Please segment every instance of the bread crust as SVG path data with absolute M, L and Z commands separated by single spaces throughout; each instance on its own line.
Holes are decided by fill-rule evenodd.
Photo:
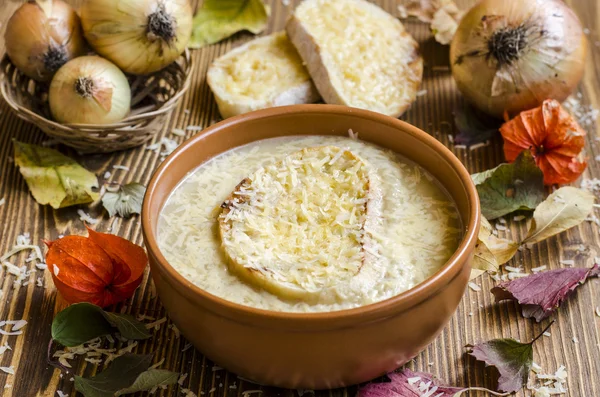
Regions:
M 276 41 L 279 35 L 286 34 L 282 31 L 263 37 L 255 39 L 241 46 L 234 49 L 213 61 L 208 70 L 207 75 L 207 82 L 213 93 L 222 117 L 227 118 L 256 110 L 278 106 L 313 103 L 319 100 L 320 96 L 312 81 L 308 79 L 304 82 L 282 90 L 274 98 L 266 99 L 240 100 L 229 93 L 220 80 L 220 64 L 237 55 L 246 51 L 251 51 L 251 46 L 262 45 L 273 45 Z
M 286 25 L 286 33 L 302 58 L 315 85 L 321 96 L 326 103 L 343 105 L 353 107 L 350 101 L 339 88 L 335 87 L 331 73 L 327 66 L 326 58 L 330 56 L 319 45 L 316 38 L 310 34 L 300 18 L 294 13 L 289 19 Z M 407 66 L 409 70 L 417 79 L 409 79 L 411 83 L 410 92 L 410 100 L 399 104 L 387 115 L 395 117 L 401 116 L 410 106 L 415 99 L 422 80 L 423 68 L 423 60 L 420 55 L 418 43 L 406 31 L 401 23 L 397 20 L 397 26 L 403 38 L 411 41 L 412 51 L 408 58 Z M 393 17 L 375 5 L 367 3 L 370 11 L 376 13 L 378 17 L 389 18 Z M 306 3 L 313 0 L 305 0 Z M 302 6 L 310 6 L 303 3 Z
M 273 279 L 274 273 L 266 266 L 262 266 L 258 269 L 241 262 L 223 244 L 224 252 L 228 262 L 230 270 L 246 282 L 256 287 L 267 291 L 284 299 L 295 300 L 301 300 L 312 304 L 321 303 L 335 303 L 342 296 L 355 291 L 373 288 L 375 284 L 383 275 L 384 270 L 382 259 L 378 253 L 380 249 L 379 242 L 371 235 L 371 231 L 377 230 L 381 226 L 382 208 L 382 191 L 377 177 L 374 172 L 369 172 L 369 177 L 364 181 L 367 185 L 367 200 L 364 204 L 366 216 L 361 229 L 364 234 L 361 249 L 363 256 L 363 260 L 358 272 L 347 285 L 339 285 L 334 288 L 329 288 L 316 291 L 309 291 L 305 289 L 287 284 L 283 285 Z M 241 181 L 221 205 L 221 212 L 218 217 L 221 240 L 227 239 L 232 226 L 227 216 L 233 208 L 248 201 L 248 196 L 235 194 L 244 187 L 248 187 L 252 182 L 249 176 Z M 320 147 L 308 148 L 290 155 L 297 160 L 301 160 L 305 153 L 330 147 Z M 344 151 L 344 155 L 351 156 L 355 161 L 364 161 L 348 150 L 335 147 L 336 150 Z

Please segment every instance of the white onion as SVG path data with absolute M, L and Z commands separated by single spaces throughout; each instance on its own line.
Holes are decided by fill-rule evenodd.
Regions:
M 112 61 L 124 71 L 133 74 L 148 74 L 159 70 L 175 61 L 185 49 L 191 35 L 192 25 L 192 10 L 188 0 L 86 0 L 81 7 L 80 12 L 84 34 L 89 43 L 97 53 Z
M 483 0 L 472 8 L 463 18 L 452 41 L 450 56 L 453 75 L 460 90 L 471 103 L 488 114 L 502 116 L 505 111 L 512 114 L 538 106 L 546 99 L 565 100 L 572 92 L 582 77 L 586 52 L 586 40 L 580 23 L 573 11 L 560 0 Z
M 79 124 L 106 124 L 116 122 L 124 118 L 130 112 L 131 90 L 127 79 L 121 70 L 109 61 L 97 56 L 83 56 L 70 61 L 57 72 L 52 81 L 49 93 L 49 102 L 52 114 L 55 120 L 62 123 Z
M 7 24 L 5 35 L 6 51 L 13 64 L 22 72 L 33 79 L 39 81 L 49 81 L 57 70 L 69 60 L 85 53 L 85 42 L 81 30 L 79 18 L 73 9 L 64 2 L 58 0 L 48 1 L 30 1 L 24 4 L 12 15 Z

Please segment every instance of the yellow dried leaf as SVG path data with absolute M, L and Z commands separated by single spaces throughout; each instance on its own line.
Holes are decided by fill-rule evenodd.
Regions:
M 92 173 L 81 166 L 74 160 L 53 149 L 14 141 L 14 158 L 35 200 L 42 205 L 50 205 L 56 209 L 74 205 L 94 202 L 99 195 L 91 190 L 98 187 L 97 177 Z
M 261 33 L 266 28 L 268 19 L 268 10 L 262 0 L 205 0 L 202 6 L 194 18 L 192 36 L 188 46 L 191 48 L 200 48 L 206 45 L 213 44 L 234 34 L 240 31 L 245 30 L 255 34 Z

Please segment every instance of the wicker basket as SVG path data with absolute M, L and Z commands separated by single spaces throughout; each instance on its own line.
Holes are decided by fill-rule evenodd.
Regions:
M 34 124 L 51 137 L 59 142 L 74 148 L 81 153 L 104 153 L 127 149 L 143 144 L 164 128 L 168 117 L 190 85 L 190 74 L 193 66 L 189 51 L 186 51 L 177 61 L 160 71 L 147 76 L 129 76 L 132 94 L 131 111 L 127 118 L 117 123 L 100 125 L 84 124 L 61 124 L 52 120 L 48 102 L 48 83 L 39 83 L 22 74 L 12 63 L 6 55 L 1 63 L 2 78 L 0 89 L 2 96 L 18 117 Z

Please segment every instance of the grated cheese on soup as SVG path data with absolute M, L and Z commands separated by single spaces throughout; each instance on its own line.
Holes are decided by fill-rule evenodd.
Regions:
M 160 214 L 158 233 L 159 246 L 166 258 L 184 277 L 210 293 L 237 303 L 263 309 L 291 312 L 317 312 L 347 309 L 387 299 L 413 287 L 432 275 L 448 260 L 455 250 L 462 235 L 459 218 L 454 204 L 433 178 L 422 169 L 389 151 L 370 144 L 344 137 L 311 136 L 268 139 L 234 149 L 210 160 L 188 175 L 174 191 Z M 365 283 L 364 287 L 346 291 L 343 298 L 325 302 L 278 296 L 265 289 L 253 286 L 230 270 L 221 243 L 218 218 L 222 211 L 221 205 L 249 175 L 264 167 L 271 167 L 291 154 L 305 149 L 320 146 L 334 146 L 350 151 L 366 162 L 376 177 L 381 196 L 378 223 L 367 231 L 378 241 L 370 254 L 382 259 L 383 268 L 375 283 Z M 328 248 L 323 274 L 316 272 L 313 279 L 310 271 L 302 273 L 302 283 L 310 289 L 332 275 L 336 278 L 336 266 L 333 249 Z M 329 247 L 316 234 L 306 233 L 304 239 L 296 227 L 294 238 L 300 238 L 306 253 L 323 252 L 323 247 Z M 352 217 L 362 216 L 346 199 L 339 202 L 351 211 L 339 210 L 334 220 L 351 225 L 356 223 Z M 313 213 L 322 205 L 324 212 L 329 206 L 324 200 L 315 207 L 315 198 L 300 201 L 299 213 Z M 273 241 L 286 245 L 272 228 L 261 228 L 261 233 L 273 233 Z M 293 175 L 279 176 L 293 184 Z M 327 162 L 341 161 L 333 154 Z M 331 214 L 323 212 L 323 218 L 330 220 Z M 303 259 L 305 265 L 311 259 L 307 257 Z M 284 278 L 294 277 L 286 273 Z M 359 181 L 348 178 L 351 183 Z M 340 259 L 345 254 L 338 252 Z

